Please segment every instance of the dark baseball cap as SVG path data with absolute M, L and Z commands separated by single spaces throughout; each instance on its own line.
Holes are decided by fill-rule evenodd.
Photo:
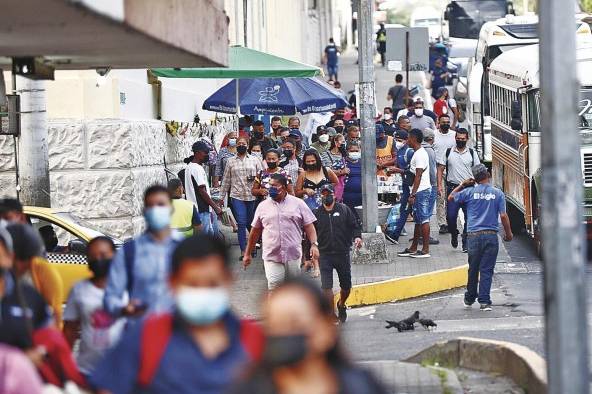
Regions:
M 320 191 L 321 194 L 326 191 L 332 194 L 334 194 L 334 189 L 333 185 L 329 183 L 330 184 L 323 184 L 325 185 L 321 186 Z
M 196 141 L 192 146 L 192 150 L 193 152 L 197 152 L 199 151 L 209 153 L 211 149 L 210 149 L 209 145 L 202 141 Z
M 406 130 L 400 129 L 395 131 L 395 138 L 406 140 L 408 139 L 408 133 Z
M 382 124 L 378 123 L 377 122 L 375 126 L 376 134 L 377 135 L 383 134 L 385 133 L 384 126 Z
M 289 136 L 302 138 L 302 135 L 299 129 L 290 129 L 290 133 Z

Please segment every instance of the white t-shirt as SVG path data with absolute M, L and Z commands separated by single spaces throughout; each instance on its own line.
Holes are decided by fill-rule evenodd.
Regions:
M 80 336 L 80 342 L 76 356 L 77 362 L 81 371 L 86 374 L 90 374 L 105 351 L 114 346 L 122 334 L 126 321 L 122 318 L 114 320 L 103 308 L 104 289 L 98 288 L 89 280 L 84 280 L 76 284 L 70 292 L 63 316 L 64 321 L 79 321 L 81 329 Z
M 453 110 L 451 109 L 456 108 L 457 108 L 457 104 L 455 99 L 451 98 L 449 98 L 447 102 L 447 106 L 449 109 L 447 113 L 449 115 L 450 119 L 450 123 L 451 125 L 454 124 L 455 116 L 455 114 Z
M 436 160 L 438 164 L 445 165 L 445 153 L 448 148 L 454 148 L 456 145 L 456 139 L 455 141 L 456 133 L 454 130 L 450 129 L 447 134 L 441 133 L 440 129 L 435 131 L 435 136 L 433 146 L 434 150 L 436 154 Z
M 208 182 L 207 176 L 204 167 L 196 163 L 192 162 L 188 164 L 188 165 L 185 171 L 185 181 L 186 199 L 194 203 L 198 208 L 200 212 L 206 212 L 205 207 L 200 207 L 197 200 L 196 191 L 193 186 L 193 182 L 191 180 L 191 176 L 195 179 L 197 186 L 205 185 L 207 193 L 210 194 L 210 188 Z M 211 210 L 211 207 L 208 208 Z
M 424 169 L 417 192 L 419 192 L 431 188 L 430 175 L 429 156 L 425 148 L 421 147 L 421 148 L 415 151 L 410 163 L 410 171 L 415 174 L 417 168 Z

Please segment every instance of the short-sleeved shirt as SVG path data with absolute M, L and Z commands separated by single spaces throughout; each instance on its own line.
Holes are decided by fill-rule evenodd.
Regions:
M 453 184 L 461 184 L 464 180 L 473 178 L 472 171 L 472 166 L 480 163 L 477 153 L 474 149 L 467 148 L 466 147 L 462 153 L 455 147 L 450 150 L 447 161 L 447 168 L 446 181 Z M 444 164 L 446 166 L 446 156 Z
M 78 283 L 73 287 L 68 298 L 64 313 L 64 321 L 76 321 L 80 322 L 81 329 L 79 346 L 76 359 L 81 371 L 87 375 L 91 373 L 105 351 L 115 344 L 123 331 L 125 324 L 125 319 L 120 319 L 114 320 L 103 308 L 104 289 L 97 287 L 89 279 Z
M 263 245 L 262 256 L 264 261 L 269 261 L 281 263 L 300 259 L 302 255 L 302 228 L 306 225 L 313 223 L 316 219 L 309 207 L 305 204 L 303 200 L 295 197 L 288 194 L 282 202 L 278 202 L 273 199 L 267 199 L 259 204 L 255 213 L 252 228 L 263 228 L 262 237 Z
M 410 164 L 410 171 L 415 174 L 417 168 L 424 169 L 421 178 L 417 192 L 419 192 L 431 188 L 430 177 L 430 172 L 429 157 L 427 151 L 422 147 L 415 151 Z
M 460 204 L 466 204 L 467 210 L 467 229 L 468 233 L 488 230 L 499 231 L 499 215 L 506 212 L 505 194 L 499 189 L 494 187 L 489 184 L 479 184 L 472 187 L 467 188 L 453 195 L 454 201 Z
M 412 130 L 413 129 L 418 129 L 423 131 L 425 128 L 435 129 L 435 123 L 433 119 L 424 113 L 424 115 L 420 117 L 418 117 L 414 115 L 409 118 Z
M 287 178 L 289 184 L 293 182 L 288 172 L 283 168 L 279 168 L 276 172 L 272 173 L 265 169 L 260 171 L 255 180 L 255 182 L 259 183 L 265 189 L 269 190 L 271 186 L 270 187 L 271 176 L 275 174 L 280 174 Z
M 407 88 L 402 85 L 396 85 L 389 88 L 388 94 L 392 100 L 392 109 L 401 109 L 405 107 L 404 100 L 407 94 Z
M 228 159 L 236 156 L 236 153 L 231 152 L 227 147 L 225 147 L 221 149 L 220 150 L 217 157 L 216 165 L 214 175 L 221 178 L 223 176 L 225 167 L 228 160 Z
M 199 213 L 210 212 L 210 207 L 198 194 L 196 188 L 205 185 L 207 194 L 210 194 L 210 189 L 206 173 L 203 167 L 196 163 L 192 162 L 189 163 L 185 172 L 185 181 L 186 195 L 187 199 L 197 205 Z
M 446 133 L 442 133 L 440 130 L 436 130 L 435 133 L 433 147 L 436 154 L 436 159 L 438 164 L 445 165 L 445 153 L 448 148 L 453 149 L 456 145 L 456 133 L 454 130 L 450 130 Z
M 39 293 L 31 286 L 21 281 L 19 284 L 22 296 L 22 301 L 17 294 L 16 283 L 14 276 L 10 273 L 4 274 L 5 288 L 4 295 L 0 300 L 0 342 L 15 347 L 22 349 L 27 349 L 33 346 L 32 339 L 29 334 L 29 324 L 25 316 L 31 316 L 30 323 L 33 330 L 45 327 L 52 322 L 52 315 L 49 307 Z
M 327 46 L 326 46 L 324 51 L 327 57 L 327 64 L 330 65 L 337 65 L 338 61 L 338 55 L 339 51 L 336 45 L 329 45 Z
M 437 167 L 435 152 L 432 145 L 425 142 L 422 145 L 428 154 L 429 158 L 430 168 L 430 182 L 432 187 L 436 187 L 437 185 L 437 170 L 436 165 Z

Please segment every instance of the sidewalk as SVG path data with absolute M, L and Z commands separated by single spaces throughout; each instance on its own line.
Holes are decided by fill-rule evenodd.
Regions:
M 397 253 L 409 245 L 409 236 L 400 236 L 400 245 L 394 245 L 387 241 L 388 264 L 352 264 L 352 281 L 354 286 L 399 278 L 407 278 L 436 271 L 455 268 L 467 263 L 467 254 L 461 252 L 460 247 L 456 250 L 451 247 L 449 234 L 442 235 L 438 234 L 436 225 L 432 224 L 432 236 L 440 239 L 440 245 L 430 245 L 430 253 L 432 257 L 427 259 L 414 259 L 406 257 L 398 257 Z M 259 315 L 258 306 L 262 296 L 266 293 L 267 285 L 260 250 L 248 270 L 243 270 L 242 263 L 238 261 L 240 254 L 236 234 L 231 233 L 229 228 L 222 226 L 227 240 L 232 244 L 231 257 L 235 282 L 231 296 L 231 300 L 236 311 L 242 315 L 255 316 Z M 526 268 L 512 264 L 502 242 L 500 242 L 500 249 L 496 271 L 507 271 L 526 270 Z M 338 291 L 338 278 L 334 272 L 334 290 Z M 405 227 L 410 235 L 413 224 L 409 222 Z M 315 279 L 320 283 L 321 279 Z
M 461 248 L 453 249 L 450 244 L 450 234 L 440 235 L 436 224 L 432 223 L 432 237 L 440 239 L 440 245 L 430 245 L 431 259 L 414 259 L 406 257 L 398 257 L 397 253 L 409 245 L 409 236 L 400 236 L 400 245 L 394 245 L 386 240 L 388 263 L 378 264 L 352 265 L 352 285 L 366 285 L 381 282 L 381 289 L 375 292 L 381 292 L 382 297 L 370 297 L 370 299 L 383 299 L 393 293 L 406 293 L 403 298 L 449 289 L 452 282 L 453 286 L 461 286 L 466 279 L 465 267 L 459 268 L 467 263 L 467 254 L 462 253 Z M 238 260 L 240 253 L 237 243 L 236 234 L 226 233 L 227 239 L 233 243 L 231 254 L 234 266 L 235 284 L 232 295 L 232 301 L 236 310 L 243 315 L 257 316 L 259 303 L 267 288 L 267 284 L 260 253 L 245 272 Z M 358 79 L 357 53 L 348 50 L 340 59 L 339 79 L 345 92 L 351 91 Z M 396 72 L 389 71 L 375 63 L 376 90 L 378 110 L 390 105 L 386 98 L 389 87 L 393 85 Z M 521 264 L 512 264 L 501 240 L 496 272 L 527 272 L 530 268 Z M 418 85 L 423 86 L 426 82 L 425 72 L 410 72 L 410 86 Z M 399 278 L 413 278 L 420 275 L 416 281 L 408 281 L 404 284 L 384 282 Z M 354 291 L 351 298 L 354 304 L 359 304 L 357 300 L 368 299 L 366 294 L 361 295 Z M 431 103 L 429 91 L 424 89 L 419 94 Z M 408 234 L 412 235 L 414 223 L 408 222 L 406 228 Z M 334 273 L 334 290 L 338 291 L 338 277 Z M 453 272 L 454 278 L 441 276 L 448 270 Z M 365 294 L 374 286 L 363 286 Z M 427 280 L 433 282 L 428 286 L 423 286 Z M 407 291 L 399 291 L 403 287 L 407 287 Z M 393 287 L 398 290 L 393 292 Z M 429 273 L 435 273 L 432 277 Z

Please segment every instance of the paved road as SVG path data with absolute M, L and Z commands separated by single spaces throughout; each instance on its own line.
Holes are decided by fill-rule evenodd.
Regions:
M 351 355 L 358 360 L 402 360 L 439 341 L 466 336 L 509 341 L 525 345 L 544 357 L 544 324 L 543 279 L 541 262 L 533 252 L 531 243 L 524 236 L 519 236 L 513 243 L 505 245 L 513 264 L 527 266 L 529 270 L 522 270 L 518 273 L 500 273 L 495 275 L 492 291 L 494 310 L 490 312 L 480 312 L 477 307 L 465 310 L 462 305 L 464 290 L 460 289 L 428 296 L 412 300 L 354 309 L 350 310 L 348 322 L 343 327 L 344 340 Z M 420 329 L 402 333 L 384 328 L 384 320 L 400 320 L 410 315 L 417 310 L 438 323 L 438 329 L 431 332 Z M 592 286 L 592 269 L 588 269 L 587 283 Z M 592 296 L 588 295 L 588 310 L 592 311 Z M 592 315 L 588 315 L 589 326 L 592 321 Z

